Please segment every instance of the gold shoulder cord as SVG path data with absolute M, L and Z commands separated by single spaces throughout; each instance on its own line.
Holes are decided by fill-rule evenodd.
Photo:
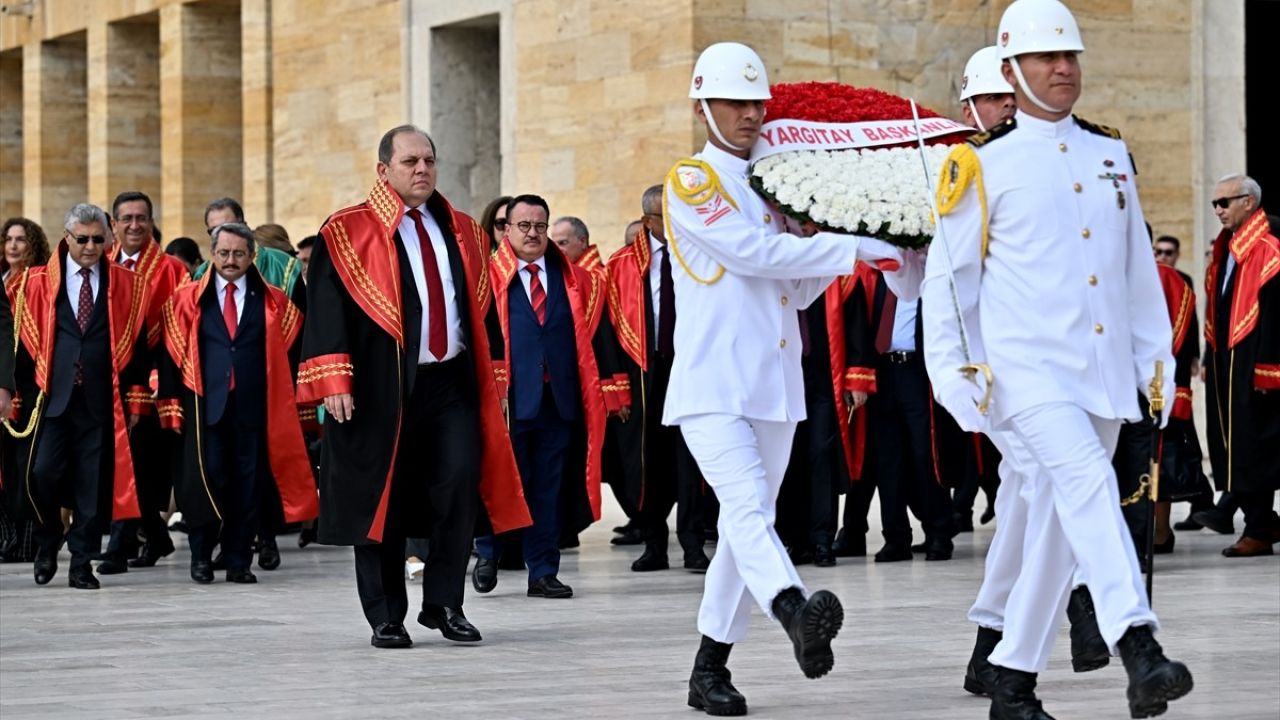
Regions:
M 980 162 L 976 153 L 968 144 L 961 144 L 951 151 L 944 166 L 944 171 L 940 177 L 937 193 L 937 202 L 939 215 L 944 216 L 952 212 L 959 203 L 970 183 L 975 184 L 978 199 L 981 211 L 981 259 L 986 260 L 989 244 L 988 209 Z
M 740 212 L 740 208 L 734 199 L 724 190 L 714 169 L 706 162 L 693 160 L 690 165 L 686 165 L 687 161 L 679 162 L 670 170 L 666 179 L 672 190 L 680 199 L 692 206 L 700 205 L 708 201 L 717 194 L 722 195 L 734 209 Z M 697 283 L 709 286 L 719 281 L 726 271 L 724 266 L 718 264 L 718 269 L 711 279 L 703 278 L 694 273 L 680 253 L 671 224 L 667 193 L 663 192 L 663 203 L 664 226 L 668 242 L 678 262 L 684 271 Z M 693 188 L 686 188 L 680 181 L 677 171 L 681 166 L 695 166 L 707 174 L 707 183 Z
M 35 428 L 41 411 L 45 394 L 43 390 L 38 392 L 26 429 L 17 432 L 12 426 L 8 418 L 3 418 L 2 423 L 9 435 L 16 439 L 24 439 L 31 435 Z M 16 296 L 14 318 L 14 352 L 16 356 L 20 343 L 21 318 L 25 308 L 25 287 L 29 273 L 24 270 Z

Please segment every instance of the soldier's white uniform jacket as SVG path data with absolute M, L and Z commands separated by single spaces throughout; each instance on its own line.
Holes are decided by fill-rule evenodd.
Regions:
M 857 259 L 858 237 L 824 232 L 807 238 L 785 233 L 783 220 L 748 184 L 748 163 L 707 143 L 702 152 L 675 165 L 667 177 L 664 199 L 667 235 L 673 255 L 677 318 L 674 360 L 662 423 L 678 426 L 683 419 L 702 414 L 723 414 L 777 422 L 798 422 L 806 418 L 801 363 L 802 347 L 797 312 L 811 304 L 837 276 L 850 273 Z
M 1138 419 L 1138 391 L 1146 392 L 1157 360 L 1164 360 L 1165 389 L 1173 389 L 1174 360 L 1171 354 L 1171 329 L 1138 197 L 1131 158 L 1118 132 L 1071 117 L 1053 123 L 1018 112 L 1014 119 L 957 147 L 942 169 L 938 191 L 940 221 L 950 248 L 956 283 L 974 360 L 988 362 L 995 378 L 991 423 L 994 427 L 1023 410 L 1045 403 L 1070 402 L 1101 418 Z M 947 256 L 936 247 L 928 259 L 922 288 L 925 360 L 938 398 L 945 398 L 944 383 L 965 382 L 958 370 L 965 362 L 945 265 Z

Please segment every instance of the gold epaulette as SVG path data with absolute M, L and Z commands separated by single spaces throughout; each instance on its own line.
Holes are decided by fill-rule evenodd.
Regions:
M 955 209 L 971 184 L 975 187 L 981 213 L 981 257 L 985 259 L 989 245 L 988 222 L 988 209 L 980 161 L 974 147 L 967 143 L 955 146 L 944 163 L 937 190 L 937 208 L 940 216 L 946 216 Z M 1013 123 L 1009 120 L 1010 130 Z
M 981 147 L 997 139 L 1006 135 L 1016 127 L 1016 122 L 1014 118 L 1010 118 L 1005 121 L 995 126 L 984 132 L 971 135 L 967 138 L 965 142 L 972 147 Z
M 1091 133 L 1102 136 L 1108 137 L 1115 140 L 1122 140 L 1121 134 L 1118 129 L 1089 122 L 1078 116 L 1073 115 L 1074 121 L 1083 129 Z

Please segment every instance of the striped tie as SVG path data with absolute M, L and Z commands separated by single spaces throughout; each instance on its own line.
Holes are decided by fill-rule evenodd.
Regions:
M 538 276 L 539 268 L 537 265 L 531 264 L 525 267 L 530 274 L 530 293 L 531 305 L 540 325 L 545 324 L 546 306 L 547 296 Z

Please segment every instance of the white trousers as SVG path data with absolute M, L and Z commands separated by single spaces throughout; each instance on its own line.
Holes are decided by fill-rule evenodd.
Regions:
M 774 527 L 777 498 L 788 462 L 796 423 L 763 421 L 728 415 L 707 414 L 685 419 L 680 426 L 684 438 L 703 475 L 715 491 L 720 504 L 717 547 L 705 578 L 704 593 L 698 617 L 698 630 L 704 635 L 720 643 L 738 643 L 746 638 L 752 597 L 767 615 L 772 617 L 771 602 L 780 592 L 792 586 L 803 590 L 803 585 Z
M 1016 489 L 1002 487 L 997 501 L 998 533 L 1005 535 L 987 558 L 988 575 L 969 618 L 994 628 L 1003 625 L 1004 637 L 988 658 L 993 664 L 1026 672 L 1044 672 L 1077 571 L 1090 588 L 1101 634 L 1114 655 L 1119 638 L 1133 625 L 1149 624 L 1156 630 L 1159 624 L 1148 604 L 1136 556 L 1120 509 L 1118 490 L 1111 461 L 1122 422 L 1095 417 L 1073 404 L 1057 403 L 1034 407 L 1007 420 L 994 435 L 1007 434 L 997 446 L 1012 461 L 1008 475 L 1015 478 Z M 995 622 L 1004 588 L 1008 587 L 1002 623 Z M 1012 586 L 1007 584 L 1009 567 L 1018 568 Z M 1010 514 L 1000 518 L 1002 508 Z

